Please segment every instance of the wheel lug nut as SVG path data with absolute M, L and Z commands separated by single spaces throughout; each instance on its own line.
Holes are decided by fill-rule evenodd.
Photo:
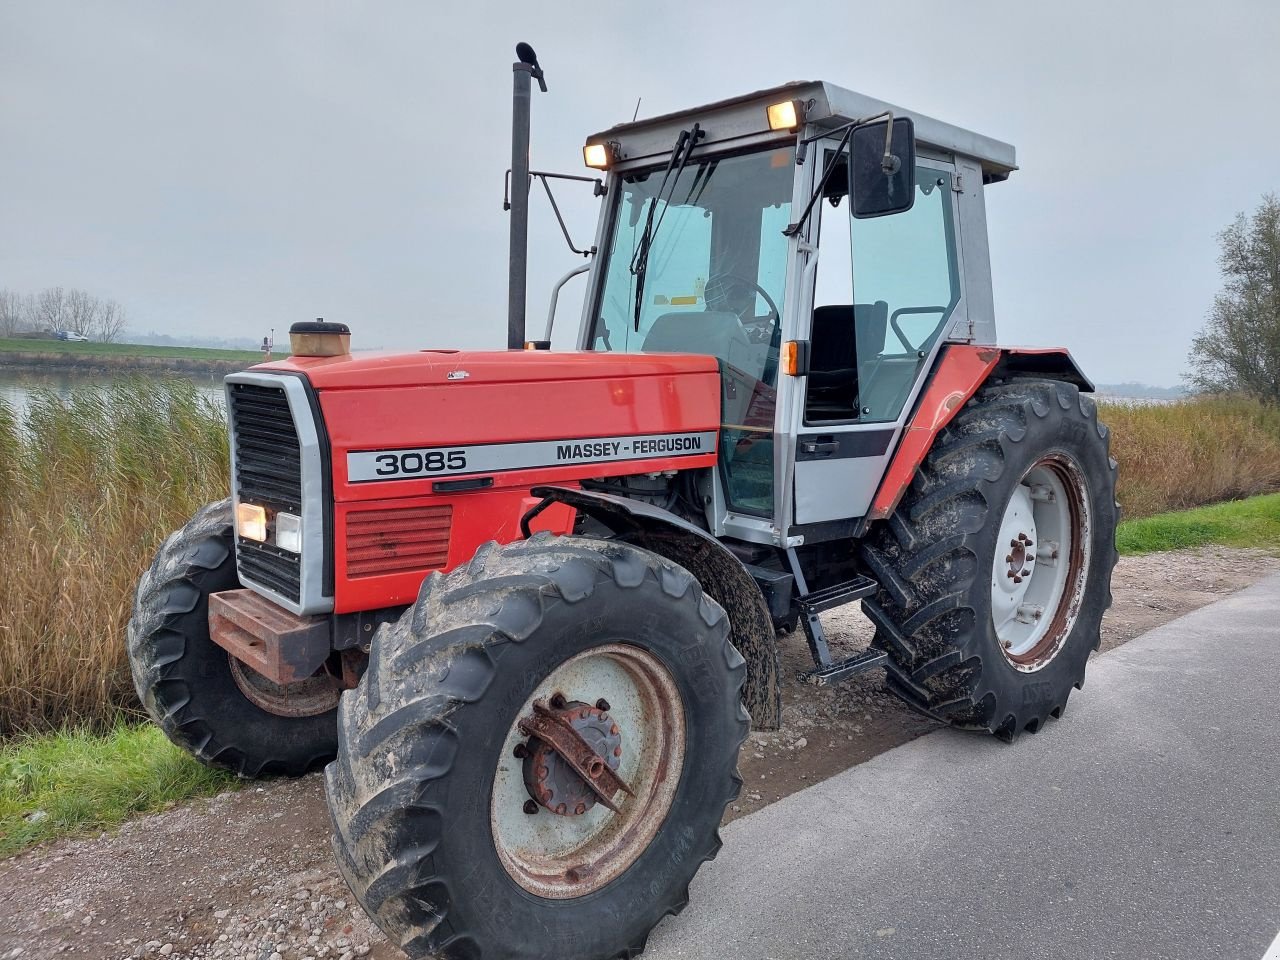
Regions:
M 1020 584 L 1023 578 L 1016 574 L 1013 578 L 1014 584 Z
M 607 712 L 611 709 L 609 702 L 603 698 L 597 700 L 595 705 L 597 709 Z
M 565 708 L 567 702 L 566 699 L 562 693 L 557 692 L 550 698 L 550 706 L 554 709 L 560 710 Z
M 1010 541 L 1010 547 L 1015 549 L 1019 547 L 1021 543 L 1018 539 L 1014 539 Z
M 529 754 L 527 747 L 524 743 L 517 743 L 513 752 L 516 759 L 525 759 Z
M 1013 561 L 1013 556 L 1014 555 L 1010 554 L 1006 556 L 1005 561 L 1007 563 L 1012 563 Z
M 575 808 L 575 815 L 583 815 L 586 811 L 586 807 L 584 803 L 579 803 Z
M 532 798 L 524 802 L 523 809 L 524 813 L 528 815 L 534 815 L 538 813 L 539 805 Z

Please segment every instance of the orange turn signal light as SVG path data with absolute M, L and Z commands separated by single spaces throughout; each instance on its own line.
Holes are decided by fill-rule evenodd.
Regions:
M 798 357 L 799 353 L 797 341 L 787 341 L 782 345 L 781 366 L 784 373 L 791 376 L 798 376 L 799 362 Z

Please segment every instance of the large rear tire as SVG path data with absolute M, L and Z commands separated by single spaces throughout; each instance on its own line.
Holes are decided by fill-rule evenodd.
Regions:
M 127 635 L 127 650 L 137 694 L 150 715 L 170 740 L 210 766 L 221 767 L 247 778 L 274 774 L 297 776 L 322 766 L 336 754 L 336 685 L 323 676 L 279 688 L 234 659 L 210 639 L 208 627 L 208 597 L 211 593 L 239 588 L 234 555 L 231 500 L 209 504 L 163 543 L 153 563 L 139 582 Z
M 467 566 L 427 579 L 414 607 L 374 636 L 368 669 L 357 689 L 342 696 L 339 756 L 325 771 L 339 869 L 370 916 L 409 956 L 475 960 L 558 957 L 586 960 L 636 956 L 659 920 L 684 908 L 692 875 L 719 850 L 718 826 L 726 806 L 738 794 L 737 753 L 750 725 L 740 699 L 746 664 L 730 643 L 728 619 L 687 571 L 647 551 L 623 543 L 540 535 L 527 542 L 484 546 Z M 535 739 L 522 740 L 535 703 L 563 706 L 633 791 L 614 794 L 616 813 L 581 793 L 581 786 Z
M 1038 731 L 1048 717 L 1060 717 L 1073 688 L 1082 688 L 1088 655 L 1099 646 L 1101 617 L 1111 601 L 1110 578 L 1117 556 L 1113 540 L 1119 509 L 1115 499 L 1116 462 L 1109 457 L 1109 435 L 1092 401 L 1068 383 L 1027 379 L 984 387 L 940 434 L 892 517 L 872 532 L 863 548 L 863 560 L 881 585 L 874 599 L 864 601 L 864 610 L 877 627 L 873 643 L 888 653 L 888 687 L 918 710 L 958 727 L 986 730 L 1004 739 Z

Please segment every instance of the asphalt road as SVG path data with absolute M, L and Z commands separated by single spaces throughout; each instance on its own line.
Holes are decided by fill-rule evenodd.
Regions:
M 644 960 L 842 958 L 1021 960 L 1133 958 L 1257 960 L 1280 953 L 1280 578 L 1276 576 L 1138 638 L 1093 661 L 1084 690 L 1074 694 L 1064 719 L 1008 747 L 988 738 L 943 731 L 923 737 L 729 825 L 720 857 L 699 873 L 688 910 L 655 930 Z

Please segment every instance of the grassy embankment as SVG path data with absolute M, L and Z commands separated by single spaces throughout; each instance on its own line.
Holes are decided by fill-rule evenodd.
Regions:
M 35 339 L 10 338 L 0 338 L 0 353 L 8 352 L 32 354 L 68 354 L 91 357 L 140 357 L 173 358 L 197 360 L 222 360 L 249 363 L 259 362 L 262 358 L 260 352 L 206 348 L 119 343 L 81 342 Z
M 21 429 L 0 403 L 0 624 L 0 854 L 61 834 L 102 829 L 138 812 L 227 787 L 231 778 L 204 770 L 143 723 L 125 660 L 123 642 L 134 586 L 162 539 L 203 503 L 224 496 L 228 483 L 223 415 L 182 382 L 157 385 L 138 381 L 105 394 L 86 388 L 64 402 L 49 394 L 36 398 Z M 1205 400 L 1161 406 L 1108 406 L 1102 415 L 1114 430 L 1113 452 L 1121 464 L 1119 496 L 1128 518 L 1117 535 L 1122 552 L 1140 552 L 1212 542 L 1275 547 L 1280 541 L 1280 496 L 1268 496 L 1167 517 L 1150 514 L 1280 490 L 1280 412 L 1240 400 Z

